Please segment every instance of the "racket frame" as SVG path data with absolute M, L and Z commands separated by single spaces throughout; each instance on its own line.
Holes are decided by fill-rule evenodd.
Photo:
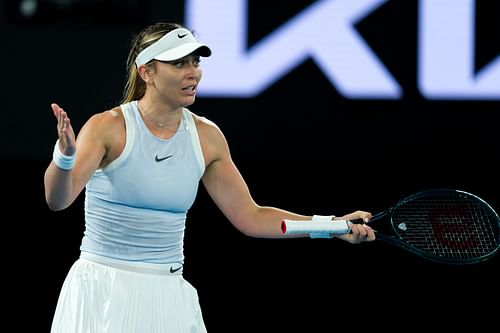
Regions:
M 448 258 L 432 254 L 408 243 L 400 233 L 394 219 L 394 214 L 397 209 L 408 202 L 413 201 L 419 197 L 428 196 L 434 193 L 442 193 L 447 192 L 455 194 L 460 194 L 478 201 L 482 204 L 484 208 L 488 209 L 496 219 L 498 224 L 497 228 L 500 228 L 500 219 L 494 209 L 484 200 L 473 194 L 461 190 L 451 189 L 445 189 L 440 188 L 421 191 L 399 200 L 395 205 L 388 209 L 372 216 L 370 224 L 382 219 L 387 216 L 389 220 L 390 227 L 394 235 L 385 234 L 374 229 L 377 239 L 387 243 L 401 248 L 414 254 L 439 263 L 443 263 L 461 265 L 483 262 L 496 255 L 500 250 L 500 233 L 497 232 L 497 247 L 492 251 L 482 256 L 470 258 Z M 352 223 L 365 223 L 361 220 L 353 220 Z

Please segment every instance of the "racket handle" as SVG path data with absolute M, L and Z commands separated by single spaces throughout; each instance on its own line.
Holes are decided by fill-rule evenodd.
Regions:
M 350 230 L 349 224 L 347 220 L 339 220 L 329 221 L 315 222 L 310 220 L 302 221 L 297 221 L 284 219 L 281 224 L 281 229 L 282 233 L 287 235 L 300 234 L 309 234 L 313 238 L 331 238 L 331 234 L 344 234 L 349 232 Z

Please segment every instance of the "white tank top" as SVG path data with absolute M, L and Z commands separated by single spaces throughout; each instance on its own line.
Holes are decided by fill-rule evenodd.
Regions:
M 126 127 L 126 143 L 121 155 L 104 168 L 96 170 L 86 186 L 85 201 L 85 230 L 80 249 L 82 251 L 117 259 L 155 263 L 184 263 L 183 242 L 186 216 L 195 199 L 199 183 L 205 169 L 204 161 L 197 131 L 191 112 L 187 109 L 183 109 L 183 117 L 176 133 L 171 138 L 164 140 L 155 137 L 145 125 L 137 107 L 137 101 L 121 105 Z

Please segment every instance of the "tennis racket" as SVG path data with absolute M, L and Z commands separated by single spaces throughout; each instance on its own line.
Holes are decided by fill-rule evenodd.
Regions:
M 477 196 L 463 191 L 451 189 L 433 189 L 416 193 L 400 200 L 390 208 L 373 216 L 369 224 L 375 230 L 377 239 L 396 246 L 419 256 L 439 263 L 456 264 L 469 264 L 482 262 L 491 258 L 500 251 L 500 218 L 489 204 Z M 349 232 L 350 223 L 365 223 L 361 220 L 337 220 L 330 222 L 299 221 L 283 220 L 281 225 L 283 234 L 306 233 L 313 235 L 328 233 L 335 234 Z

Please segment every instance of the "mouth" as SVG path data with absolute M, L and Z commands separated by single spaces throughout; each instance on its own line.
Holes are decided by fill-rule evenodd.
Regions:
M 191 86 L 187 86 L 183 88 L 182 87 L 182 91 L 183 91 L 191 95 L 192 93 L 193 95 L 196 91 L 196 85 L 189 85 Z

